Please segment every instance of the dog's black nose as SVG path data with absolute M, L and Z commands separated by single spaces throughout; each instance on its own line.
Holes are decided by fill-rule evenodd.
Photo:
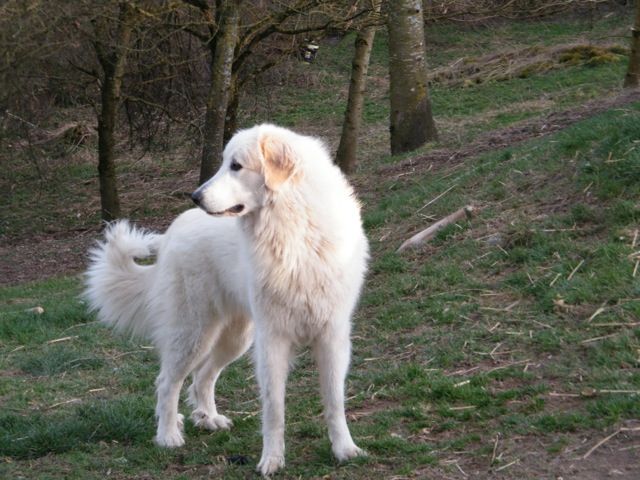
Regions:
M 202 192 L 198 189 L 191 194 L 191 198 L 194 203 L 199 206 L 202 200 Z

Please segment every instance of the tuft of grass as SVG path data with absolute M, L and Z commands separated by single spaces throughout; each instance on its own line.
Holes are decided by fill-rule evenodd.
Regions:
M 98 369 L 104 366 L 105 362 L 102 358 L 93 355 L 87 356 L 80 356 L 78 351 L 71 350 L 66 347 L 60 346 L 55 346 L 40 351 L 24 355 L 16 362 L 18 367 L 25 373 L 35 376 L 49 376 L 75 369 Z
M 82 450 L 93 444 L 103 441 L 123 443 L 147 442 L 153 434 L 153 419 L 149 403 L 137 397 L 105 401 L 100 401 L 81 406 L 66 414 L 48 414 L 36 413 L 26 416 L 7 414 L 0 416 L 0 455 L 21 459 L 37 458 L 50 454 L 58 454 L 77 449 Z

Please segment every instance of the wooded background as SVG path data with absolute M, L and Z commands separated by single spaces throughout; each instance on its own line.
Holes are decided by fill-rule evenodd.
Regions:
M 390 116 L 390 150 L 395 154 L 409 151 L 438 138 L 428 94 L 429 70 L 425 47 L 430 25 L 446 22 L 475 24 L 503 19 L 539 18 L 564 12 L 602 15 L 601 8 L 612 2 L 601 0 L 490 0 L 480 1 L 377 0 L 333 1 L 307 0 L 245 2 L 228 0 L 61 2 L 9 0 L 0 7 L 0 48 L 3 64 L 0 68 L 0 140 L 4 143 L 43 141 L 35 137 L 73 136 L 79 141 L 97 131 L 97 157 L 102 219 L 111 220 L 121 216 L 117 176 L 118 138 L 126 134 L 129 146 L 149 145 L 159 138 L 168 143 L 176 129 L 186 130 L 200 148 L 200 184 L 214 173 L 220 161 L 222 149 L 235 130 L 253 120 L 242 116 L 242 104 L 275 81 L 288 62 L 303 61 L 308 44 L 327 42 L 356 31 L 353 64 L 346 111 L 336 161 L 347 174 L 356 168 L 358 135 L 366 86 L 367 68 L 376 28 L 386 28 L 389 38 Z M 640 6 L 630 40 L 630 61 L 624 84 L 632 89 L 638 86 L 640 55 Z M 59 111 L 75 108 L 91 108 L 96 118 L 80 120 L 69 114 L 67 124 L 53 131 L 45 130 Z

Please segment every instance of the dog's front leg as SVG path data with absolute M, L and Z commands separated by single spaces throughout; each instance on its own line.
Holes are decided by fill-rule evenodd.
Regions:
M 344 402 L 344 385 L 350 359 L 351 344 L 349 336 L 349 325 L 348 320 L 329 329 L 314 343 L 314 354 L 319 371 L 322 398 L 324 406 L 324 414 L 327 424 L 333 453 L 340 462 L 358 456 L 366 455 L 353 441 L 346 420 Z
M 285 389 L 288 372 L 291 349 L 291 343 L 289 339 L 270 331 L 268 327 L 257 329 L 255 354 L 256 358 L 256 371 L 262 399 L 262 422 L 263 444 L 262 456 L 257 468 L 264 476 L 272 474 L 284 465 L 284 461 Z

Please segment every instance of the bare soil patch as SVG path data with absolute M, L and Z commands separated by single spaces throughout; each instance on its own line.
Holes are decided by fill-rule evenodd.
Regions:
M 75 274 L 83 270 L 87 263 L 88 251 L 100 237 L 101 227 L 93 226 L 85 229 L 51 234 L 32 235 L 19 241 L 14 240 L 10 243 L 5 241 L 0 241 L 0 256 L 3 260 L 0 266 L 0 285 L 11 285 L 54 277 Z M 167 227 L 172 219 L 159 217 L 145 220 L 143 227 L 161 230 Z

